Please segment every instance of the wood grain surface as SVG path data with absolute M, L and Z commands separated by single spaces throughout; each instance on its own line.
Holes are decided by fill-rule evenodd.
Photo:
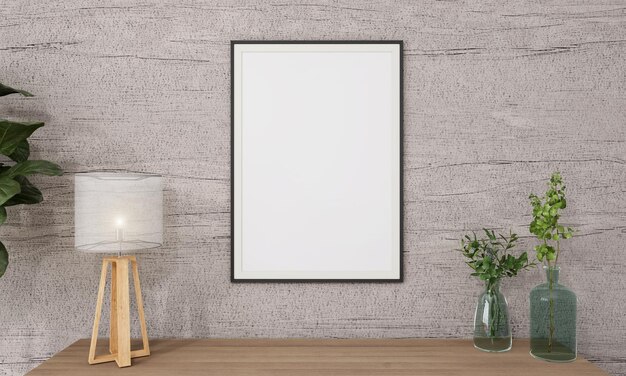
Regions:
M 0 374 L 21 375 L 78 339 L 89 336 L 94 313 L 101 257 L 73 250 L 73 172 L 114 169 L 160 173 L 165 177 L 165 246 L 138 254 L 149 338 L 180 337 L 313 337 L 342 338 L 471 337 L 474 306 L 481 287 L 455 250 L 462 234 L 485 226 L 506 232 L 511 228 L 521 236 L 523 250 L 536 244 L 526 229 L 530 219 L 529 192 L 541 193 L 552 170 L 561 170 L 568 187 L 568 207 L 562 220 L 579 231 L 562 246 L 562 281 L 579 295 L 579 352 L 612 375 L 626 375 L 626 194 L 626 5 L 623 0 L 475 1 L 237 0 L 233 1 L 169 0 L 78 0 L 68 1 L 0 0 L 0 81 L 36 94 L 36 98 L 0 97 L 0 116 L 47 122 L 32 138 L 33 157 L 58 161 L 68 172 L 62 178 L 40 177 L 33 179 L 46 196 L 42 205 L 9 208 L 8 222 L 0 227 L 0 238 L 9 249 L 11 265 L 0 282 Z M 230 115 L 229 41 L 247 39 L 404 39 L 405 283 L 397 284 L 230 284 Z M 538 269 L 502 283 L 510 305 L 514 336 L 528 337 L 528 291 L 544 279 Z M 106 324 L 110 309 L 105 306 L 102 320 Z M 108 335 L 103 323 L 100 336 Z M 132 327 L 140 328 L 135 315 Z
M 412 340 L 382 340 L 378 339 L 362 340 L 308 340 L 290 339 L 260 340 L 201 340 L 155 340 L 151 357 L 133 359 L 133 366 L 123 370 L 125 376 L 206 375 L 312 376 L 317 375 L 400 376 L 404 375 L 461 376 L 543 375 L 548 376 L 601 376 L 607 374 L 584 359 L 578 359 L 572 363 L 557 364 L 537 360 L 528 355 L 528 340 L 516 341 L 511 352 L 496 354 L 485 353 L 474 349 L 471 340 L 442 340 L 438 339 Z M 28 374 L 32 376 L 97 376 L 121 373 L 113 363 L 89 366 L 84 359 L 89 347 L 88 340 L 79 340 Z

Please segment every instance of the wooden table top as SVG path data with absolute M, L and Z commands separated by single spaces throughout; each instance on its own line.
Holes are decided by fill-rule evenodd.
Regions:
M 529 354 L 528 340 L 514 340 L 513 349 L 505 353 L 486 353 L 475 349 L 470 340 L 450 339 L 234 339 L 188 339 L 154 340 L 150 342 L 152 356 L 132 359 L 132 367 L 119 369 L 114 362 L 88 366 L 89 340 L 83 339 L 74 343 L 29 373 L 33 376 L 114 375 L 149 375 L 153 376 L 170 375 L 270 375 L 274 376 L 331 375 L 424 375 L 505 376 L 526 375 L 545 376 L 608 375 L 582 358 L 570 363 L 550 363 L 534 359 Z M 107 341 L 100 341 L 103 353 Z

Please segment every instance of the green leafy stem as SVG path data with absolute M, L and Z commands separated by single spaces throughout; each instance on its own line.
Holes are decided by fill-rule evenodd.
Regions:
M 532 192 L 529 196 L 530 202 L 533 209 L 532 214 L 533 218 L 529 227 L 529 231 L 537 237 L 542 243 L 534 247 L 538 261 L 543 263 L 548 269 L 549 295 L 549 328 L 548 349 L 551 353 L 553 345 L 555 331 L 554 304 L 553 291 L 554 283 L 554 271 L 557 266 L 560 253 L 560 240 L 572 238 L 574 230 L 559 223 L 560 215 L 561 211 L 567 207 L 567 203 L 565 195 L 566 187 L 559 172 L 554 172 L 551 177 L 548 184 L 548 189 L 543 197 L 539 197 Z
M 496 234 L 493 230 L 483 229 L 486 237 L 478 238 L 474 232 L 471 236 L 466 234 L 461 240 L 461 248 L 458 250 L 469 260 L 465 262 L 473 271 L 470 275 L 477 277 L 481 280 L 486 282 L 488 289 L 492 289 L 499 280 L 504 277 L 512 277 L 517 275 L 520 271 L 534 266 L 534 263 L 529 262 L 527 252 L 523 252 L 517 257 L 511 253 L 515 246 L 518 239 L 517 234 L 510 232 L 509 237 L 500 234 Z

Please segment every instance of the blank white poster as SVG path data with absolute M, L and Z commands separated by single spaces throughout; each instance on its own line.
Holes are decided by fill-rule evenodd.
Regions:
M 400 43 L 332 43 L 257 43 L 233 42 L 233 280 L 400 280 L 401 228 L 401 100 Z

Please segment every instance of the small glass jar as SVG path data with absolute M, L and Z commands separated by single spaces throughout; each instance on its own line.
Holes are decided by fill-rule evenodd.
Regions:
M 500 280 L 492 284 L 487 283 L 484 291 L 479 298 L 475 313 L 473 342 L 476 348 L 483 351 L 492 352 L 502 352 L 510 350 L 512 345 L 512 338 L 510 326 L 508 306 L 507 300 L 500 290 Z

